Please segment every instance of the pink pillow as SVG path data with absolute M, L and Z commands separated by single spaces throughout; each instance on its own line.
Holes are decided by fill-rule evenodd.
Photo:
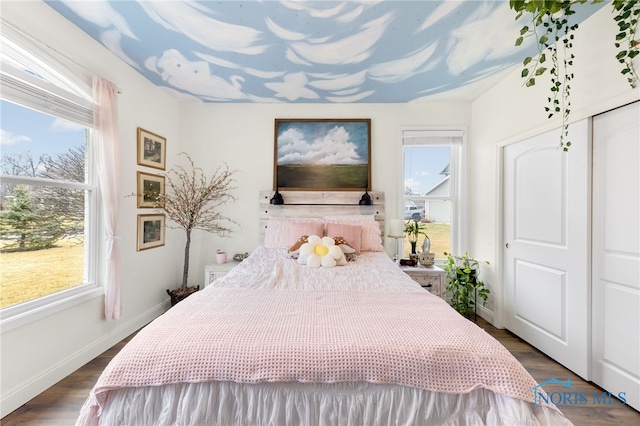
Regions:
M 384 248 L 382 244 L 381 232 L 379 223 L 373 219 L 373 216 L 365 215 L 353 215 L 349 216 L 343 216 L 339 219 L 335 219 L 335 217 L 327 216 L 325 218 L 327 225 L 330 223 L 336 223 L 362 226 L 361 246 L 360 248 L 361 252 L 370 251 L 378 252 L 379 251 L 384 251 Z
M 360 254 L 361 250 L 362 228 L 360 225 L 345 224 L 337 223 L 327 223 L 326 236 L 333 237 L 342 237 L 346 240 L 349 245 L 355 249 L 355 254 Z
M 270 218 L 267 223 L 264 240 L 264 246 L 267 248 L 289 248 L 300 236 L 306 234 L 294 235 L 290 235 L 290 229 L 292 225 L 303 223 L 314 223 L 322 227 L 323 223 L 321 219 L 311 218 Z M 312 228 L 316 231 L 321 228 Z M 319 236 L 323 236 L 321 230 Z M 301 230 L 307 230 L 305 227 Z M 295 229 L 296 232 L 301 229 Z
M 290 224 L 288 229 L 289 241 L 287 247 L 289 247 L 296 243 L 299 238 L 304 235 L 310 236 L 312 235 L 316 235 L 320 237 L 324 237 L 324 224 L 321 222 L 295 222 Z

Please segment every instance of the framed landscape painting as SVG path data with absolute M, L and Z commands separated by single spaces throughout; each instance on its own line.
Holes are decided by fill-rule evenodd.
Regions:
M 156 202 L 158 195 L 165 195 L 165 178 L 164 176 L 149 174 L 142 172 L 137 172 L 137 208 L 152 208 L 156 207 Z
M 162 246 L 165 244 L 165 214 L 138 214 L 137 235 L 137 251 L 140 251 Z
M 141 128 L 137 128 L 137 143 L 138 145 L 137 160 L 138 165 L 146 166 L 163 170 L 165 170 L 166 144 L 166 138 L 155 134 Z
M 274 165 L 274 189 L 283 190 L 370 190 L 371 174 L 371 119 L 275 119 Z

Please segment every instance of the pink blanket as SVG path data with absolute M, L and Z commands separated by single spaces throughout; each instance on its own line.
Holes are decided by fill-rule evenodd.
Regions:
M 497 393 L 532 402 L 534 380 L 514 357 L 498 342 L 473 323 L 464 319 L 442 300 L 422 290 L 397 292 L 322 290 L 256 290 L 220 288 L 208 288 L 183 301 L 141 331 L 113 360 L 102 374 L 91 395 L 92 415 L 105 403 L 110 390 L 125 387 L 155 386 L 181 382 L 228 381 L 249 383 L 266 382 L 353 382 L 390 383 L 447 393 L 465 393 L 478 388 L 485 388 Z

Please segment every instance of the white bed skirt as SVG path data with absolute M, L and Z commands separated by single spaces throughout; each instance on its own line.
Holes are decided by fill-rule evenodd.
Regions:
M 246 426 L 269 425 L 277 426 L 352 425 L 380 426 L 395 425 L 510 425 L 572 425 L 561 413 L 552 409 L 533 405 L 524 401 L 495 394 L 488 390 L 478 389 L 466 394 L 441 394 L 404 386 L 363 383 L 310 384 L 298 383 L 275 383 L 245 384 L 225 382 L 177 384 L 155 387 L 124 389 L 110 392 L 106 410 L 99 414 L 99 425 L 195 425 Z M 87 418 L 88 400 L 79 419 L 79 424 L 94 423 Z

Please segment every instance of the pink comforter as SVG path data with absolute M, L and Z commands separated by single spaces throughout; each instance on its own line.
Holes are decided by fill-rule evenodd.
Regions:
M 104 371 L 90 397 L 90 417 L 95 419 L 110 390 L 125 387 L 156 386 L 180 382 L 226 381 L 250 383 L 265 382 L 352 382 L 391 383 L 446 393 L 465 393 L 478 388 L 485 388 L 497 393 L 532 402 L 534 380 L 514 357 L 498 342 L 470 321 L 465 320 L 442 300 L 422 290 L 394 292 L 377 291 L 207 288 L 180 303 L 141 331 L 114 359 Z

